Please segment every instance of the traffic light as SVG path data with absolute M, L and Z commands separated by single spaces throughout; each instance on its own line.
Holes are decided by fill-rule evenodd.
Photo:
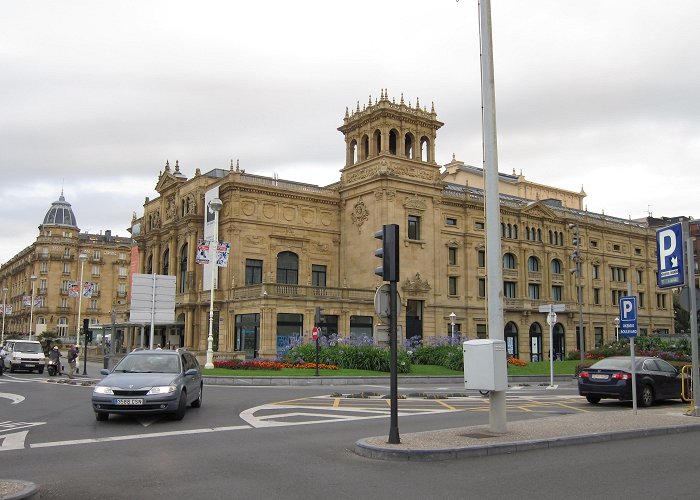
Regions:
M 318 306 L 316 307 L 315 318 L 315 324 L 318 325 L 325 322 L 325 317 L 324 310 L 322 307 Z
M 383 278 L 384 281 L 397 282 L 399 278 L 399 228 L 396 224 L 383 225 L 382 230 L 375 232 L 375 238 L 382 240 L 382 248 L 375 250 L 375 256 L 382 258 L 382 266 L 375 268 L 375 274 Z

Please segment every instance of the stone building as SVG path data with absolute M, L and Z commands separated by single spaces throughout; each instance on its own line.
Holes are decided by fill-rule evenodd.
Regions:
M 108 230 L 101 234 L 81 233 L 71 206 L 61 192 L 59 199 L 52 204 L 38 228 L 40 233 L 34 242 L 0 266 L 0 284 L 9 310 L 5 320 L 5 337 L 26 336 L 31 331 L 33 335 L 49 331 L 67 340 L 75 338 L 78 326 L 78 298 L 70 296 L 69 288 L 72 282 L 79 283 L 82 268 L 83 282 L 93 284 L 90 296 L 82 295 L 80 323 L 87 318 L 91 325 L 111 323 L 113 310 L 126 310 L 129 285 L 131 238 L 114 236 Z M 35 307 L 31 306 L 33 295 Z M 116 320 L 123 321 L 123 315 Z
M 338 182 L 324 187 L 245 173 L 238 165 L 202 174 L 198 169 L 190 179 L 167 163 L 157 182 L 158 198 L 146 200 L 142 217 L 134 219 L 132 234 L 138 246 L 138 272 L 177 275 L 176 323 L 156 329 L 158 342 L 206 351 L 209 316 L 208 271 L 195 262 L 197 243 L 204 235 L 205 200 L 217 197 L 223 202 L 218 225 L 219 240 L 230 243 L 231 250 L 228 265 L 217 270 L 213 323 L 215 351 L 249 357 L 271 357 L 296 337 L 310 335 L 317 305 L 326 313 L 322 333 L 350 337 L 369 335 L 382 342 L 387 336 L 374 311 L 374 294 L 381 281 L 373 272 L 379 261 L 373 253 L 381 244 L 373 235 L 384 223 L 400 225 L 400 334 L 401 338 L 447 336 L 454 331 L 473 338 L 487 336 L 484 193 L 476 180 L 484 173 L 455 160 L 444 169 L 435 162 L 436 133 L 442 125 L 434 110 L 389 98 L 383 90 L 379 99 L 347 112 L 339 129 L 345 139 L 345 163 Z M 578 348 L 579 305 L 572 253 L 576 250 L 570 225 L 577 225 L 580 233 L 583 326 L 586 350 L 614 338 L 619 296 L 626 295 L 628 280 L 639 299 L 639 323 L 642 334 L 673 330 L 673 308 L 670 292 L 655 289 L 655 233 L 644 224 L 583 210 L 584 190 L 577 193 L 525 181 L 523 176 L 501 175 L 501 201 L 505 334 L 510 354 L 526 359 L 547 359 L 549 330 L 539 306 L 551 303 L 565 304 L 554 328 L 554 345 L 558 356 Z

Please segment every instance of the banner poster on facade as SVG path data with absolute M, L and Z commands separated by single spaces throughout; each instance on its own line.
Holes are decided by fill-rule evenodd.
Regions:
M 230 244 L 226 242 L 220 242 L 217 246 L 217 263 L 216 261 L 218 267 L 225 267 L 228 265 L 228 261 L 230 250 Z
M 216 186 L 205 192 L 205 206 L 204 229 L 204 240 L 209 242 L 217 240 L 218 229 L 215 225 L 216 221 L 216 215 L 209 207 L 210 201 L 219 197 L 219 186 Z M 208 262 L 204 264 L 203 275 L 203 291 L 211 290 L 212 272 L 211 266 L 215 265 L 211 258 Z
M 7 315 L 11 315 L 13 311 L 12 305 L 6 305 L 5 308 L 4 314 Z M 2 311 L 0 309 L 0 315 L 2 315 Z
M 70 297 L 78 297 L 80 293 L 79 282 L 77 281 L 68 281 L 67 285 L 68 295 Z M 90 298 L 92 297 L 95 286 L 95 283 L 91 282 L 83 282 L 83 297 Z
M 22 298 L 22 303 L 24 307 L 30 307 L 32 302 L 32 300 L 31 296 L 24 295 Z M 42 303 L 42 297 L 35 297 L 34 300 L 34 307 L 41 307 Z M 11 314 L 11 305 L 10 308 L 9 314 Z
M 196 261 L 197 264 L 209 264 L 209 248 L 210 248 L 208 240 L 199 239 L 197 244 Z

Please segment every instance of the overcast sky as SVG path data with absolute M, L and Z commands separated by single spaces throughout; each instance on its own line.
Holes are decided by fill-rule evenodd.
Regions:
M 33 242 L 46 212 L 62 191 L 73 208 L 81 230 L 96 233 L 107 229 L 124 237 L 134 211 L 141 216 L 145 197 L 154 197 L 159 171 L 178 160 L 183 174 L 190 178 L 196 169 L 228 168 L 237 158 L 246 172 L 323 185 L 337 181 L 345 159 L 343 135 L 337 131 L 347 107 L 361 106 L 387 88 L 390 96 L 434 108 L 445 125 L 437 134 L 437 162 L 444 165 L 454 156 L 470 165 L 482 166 L 478 0 L 233 1 L 1 0 L 0 7 L 0 207 L 3 222 L 0 232 L 0 264 Z M 621 217 L 700 215 L 697 207 L 700 152 L 700 2 L 695 0 L 492 0 L 499 171 L 523 173 L 526 179 L 588 194 L 585 203 L 589 211 Z

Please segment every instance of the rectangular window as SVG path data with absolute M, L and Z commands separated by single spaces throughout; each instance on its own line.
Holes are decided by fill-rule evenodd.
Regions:
M 478 297 L 483 298 L 486 296 L 486 279 L 484 278 L 479 278 L 478 281 Z
M 70 267 L 70 263 L 64 263 L 63 266 L 63 274 L 70 274 L 71 271 Z
M 600 278 L 599 271 L 599 265 L 593 265 L 592 268 L 593 279 L 598 279 Z
M 515 298 L 516 296 L 516 283 L 514 282 L 504 282 L 504 297 L 507 298 Z
M 126 295 L 126 284 L 124 283 L 119 283 L 117 289 L 118 295 L 122 297 Z
M 92 268 L 92 276 L 98 277 L 99 275 L 100 277 L 100 266 L 98 265 L 93 265 Z
M 456 226 L 457 224 L 457 219 L 455 218 L 447 217 L 446 220 L 446 225 L 451 226 Z
M 39 287 L 40 291 L 44 291 L 45 292 L 47 288 L 47 279 L 44 278 L 40 280 L 40 285 Z
M 528 286 L 528 295 L 530 299 L 532 299 L 536 300 L 540 299 L 540 285 L 538 284 L 530 283 Z
M 641 270 L 637 270 L 637 282 L 638 284 L 642 284 L 643 282 L 643 271 Z
M 93 250 L 93 260 L 100 260 L 101 254 L 99 250 Z
M 593 303 L 596 305 L 600 305 L 600 293 L 601 289 L 599 288 L 594 288 L 593 291 Z
M 70 257 L 70 249 L 71 248 L 68 247 L 64 248 L 64 254 L 63 252 L 64 257 Z
M 477 267 L 481 268 L 485 267 L 485 251 L 483 250 L 478 250 L 477 253 Z
M 611 267 L 611 280 L 618 282 L 627 282 L 627 269 L 619 267 Z
M 373 318 L 370 316 L 350 316 L 350 338 L 354 340 L 359 340 L 364 338 L 373 339 Z
M 449 247 L 448 250 L 448 265 L 455 266 L 457 265 L 457 248 L 453 247 Z
M 119 267 L 119 269 L 118 274 L 120 278 L 124 278 L 127 277 L 127 273 L 128 271 L 126 267 Z
M 645 296 L 644 292 L 639 292 L 638 295 L 638 307 L 640 308 L 644 308 L 645 306 Z
M 322 265 L 312 265 L 312 286 L 319 287 L 326 287 L 326 266 Z
M 258 284 L 262 283 L 262 275 L 263 261 L 255 259 L 246 259 L 245 285 L 249 285 Z
M 592 248 L 596 248 L 598 247 L 598 243 L 597 240 L 590 240 L 590 245 Z
M 420 232 L 420 216 L 408 215 L 408 238 L 412 240 L 420 240 L 421 235 Z
M 90 302 L 90 309 L 95 310 L 98 308 L 98 300 L 96 299 L 92 299 Z
M 599 348 L 603 346 L 603 327 L 594 327 L 594 336 L 595 348 Z
M 43 273 L 48 273 L 48 262 L 44 261 L 41 261 L 40 264 L 40 272 Z
M 485 324 L 477 324 L 476 327 L 477 338 L 481 339 L 486 338 L 487 338 L 487 325 Z
M 474 226 L 476 230 L 484 230 L 485 228 L 485 223 L 482 221 L 475 221 Z
M 612 290 L 612 305 L 619 305 L 619 298 L 625 296 L 626 292 L 621 290 Z
M 119 252 L 119 260 L 126 260 L 126 253 L 124 252 Z
M 448 294 L 452 296 L 458 295 L 457 294 L 457 282 L 458 278 L 451 275 L 448 279 Z
M 660 309 L 666 309 L 666 294 L 661 293 L 657 293 L 657 308 Z
M 68 308 L 68 298 L 63 297 L 62 299 L 61 297 L 61 308 Z
M 562 294 L 563 289 L 562 286 L 557 285 L 553 285 L 555 286 L 552 286 L 552 300 L 557 301 L 562 301 L 563 293 Z

